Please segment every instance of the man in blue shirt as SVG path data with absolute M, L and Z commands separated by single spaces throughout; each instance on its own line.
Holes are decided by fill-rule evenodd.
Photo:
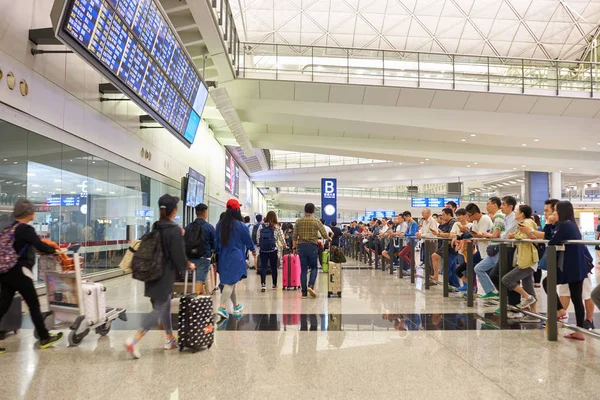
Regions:
M 204 244 L 203 247 L 203 254 L 199 254 L 197 258 L 190 258 L 190 261 L 196 265 L 197 281 L 204 285 L 206 281 L 210 268 L 212 254 L 214 253 L 215 247 L 215 237 L 216 235 L 214 227 L 206 221 L 208 214 L 208 206 L 204 204 L 198 204 L 195 208 L 197 218 L 185 228 L 185 232 L 191 232 L 192 224 L 199 224 L 201 229 Z M 188 250 L 188 241 L 186 237 L 186 253 Z M 204 292 L 204 288 L 202 288 L 202 292 Z

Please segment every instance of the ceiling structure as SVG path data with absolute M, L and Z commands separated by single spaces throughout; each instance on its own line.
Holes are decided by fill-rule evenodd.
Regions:
M 583 60 L 588 58 L 593 38 L 598 36 L 600 19 L 600 1 L 594 0 L 229 0 L 234 13 L 236 25 L 243 41 L 251 42 L 399 50 L 546 59 Z

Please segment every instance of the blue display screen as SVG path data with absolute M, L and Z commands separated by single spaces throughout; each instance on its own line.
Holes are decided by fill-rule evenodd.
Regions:
M 208 91 L 200 76 L 194 63 L 187 55 L 178 41 L 176 32 L 170 27 L 154 0 L 71 0 L 70 7 L 66 7 L 63 30 L 97 60 L 99 65 L 113 74 L 117 81 L 134 93 L 140 101 L 156 114 L 173 130 L 190 143 L 193 143 L 208 96 Z M 73 49 L 81 53 L 80 48 Z

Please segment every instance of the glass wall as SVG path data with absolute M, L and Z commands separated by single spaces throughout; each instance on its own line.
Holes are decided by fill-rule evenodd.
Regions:
M 32 224 L 42 238 L 51 240 L 64 247 L 71 243 L 80 243 L 84 262 L 83 269 L 84 275 L 117 268 L 130 239 L 142 237 L 159 215 L 157 202 L 160 196 L 166 193 L 179 197 L 180 190 L 92 155 L 0 120 L 0 211 L 0 229 L 12 222 L 12 207 L 19 198 L 26 197 L 36 205 L 36 216 Z M 181 222 L 181 215 L 176 220 Z

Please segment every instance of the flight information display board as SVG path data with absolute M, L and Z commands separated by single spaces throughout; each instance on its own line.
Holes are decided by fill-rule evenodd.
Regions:
M 208 96 L 208 90 L 197 69 L 174 30 L 169 24 L 160 6 L 153 0 L 65 0 L 61 21 L 58 25 L 57 36 L 77 53 L 82 56 L 108 78 L 117 87 L 166 128 L 189 144 L 194 142 Z
M 460 198 L 454 198 L 447 197 L 443 198 L 411 198 L 411 207 L 416 208 L 444 208 L 446 204 L 450 201 L 454 201 L 459 207 L 460 203 Z

